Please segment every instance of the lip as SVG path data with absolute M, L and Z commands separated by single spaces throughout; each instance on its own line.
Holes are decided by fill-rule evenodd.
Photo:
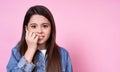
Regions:
M 44 37 L 45 36 L 39 36 L 38 40 L 42 40 Z

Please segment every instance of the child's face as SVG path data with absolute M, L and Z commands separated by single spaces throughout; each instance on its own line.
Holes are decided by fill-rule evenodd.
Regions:
M 41 15 L 33 15 L 30 19 L 29 23 L 28 21 L 28 26 L 26 27 L 28 31 L 30 31 L 36 34 L 39 38 L 38 37 L 38 42 L 36 43 L 41 44 L 45 44 L 49 37 L 51 32 L 51 25 L 48 19 L 45 17 Z

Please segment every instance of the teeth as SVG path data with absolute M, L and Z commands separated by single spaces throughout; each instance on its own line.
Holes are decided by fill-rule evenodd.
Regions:
M 42 36 L 38 37 L 41 39 L 44 37 Z

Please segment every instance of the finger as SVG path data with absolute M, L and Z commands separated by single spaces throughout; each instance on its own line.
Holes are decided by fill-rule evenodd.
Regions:
M 36 36 L 36 34 L 34 32 L 31 37 L 32 37 L 33 40 Z
M 28 37 L 31 38 L 33 33 L 34 32 L 30 32 L 29 30 L 28 35 Z
M 38 40 L 38 36 L 36 35 L 34 39 L 37 41 Z

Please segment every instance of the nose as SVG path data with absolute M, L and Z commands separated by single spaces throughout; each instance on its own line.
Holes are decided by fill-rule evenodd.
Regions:
M 41 27 L 38 27 L 37 31 L 39 34 L 43 33 L 43 31 Z

